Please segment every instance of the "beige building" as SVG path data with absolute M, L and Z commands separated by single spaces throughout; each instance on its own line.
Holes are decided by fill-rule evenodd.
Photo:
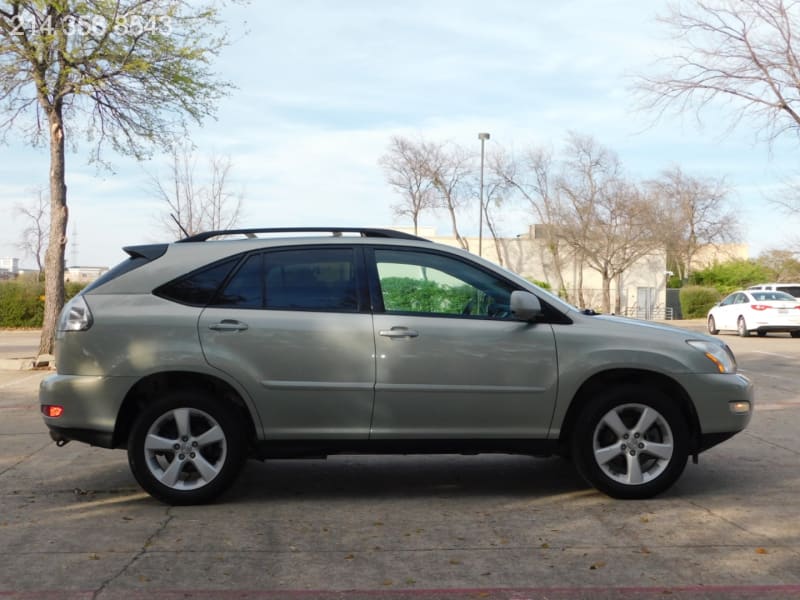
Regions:
M 66 267 L 64 274 L 64 278 L 65 282 L 75 282 L 87 284 L 96 280 L 110 268 L 107 267 Z

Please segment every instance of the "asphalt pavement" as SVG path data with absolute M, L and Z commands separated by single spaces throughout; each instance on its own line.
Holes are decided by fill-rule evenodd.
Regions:
M 757 382 L 757 408 L 747 431 L 702 455 L 669 492 L 650 501 L 615 501 L 587 487 L 568 461 L 503 455 L 461 456 L 344 456 L 321 460 L 249 462 L 233 489 L 212 506 L 167 507 L 141 492 L 129 472 L 125 453 L 71 443 L 60 449 L 50 440 L 37 409 L 37 386 L 48 370 L 19 370 L 36 350 L 39 332 L 0 332 L 0 357 L 10 368 L 0 369 L 0 599 L 184 599 L 495 598 L 499 599 L 620 598 L 800 598 L 800 388 L 797 384 L 800 341 L 781 334 L 763 338 L 722 336 L 733 348 L 742 369 Z

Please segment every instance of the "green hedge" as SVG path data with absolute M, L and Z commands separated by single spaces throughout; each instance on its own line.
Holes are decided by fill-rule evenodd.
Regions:
M 400 277 L 390 277 L 381 280 L 381 284 L 385 308 L 390 311 L 417 312 L 447 314 L 460 314 L 474 294 L 472 289 L 468 286 L 451 287 L 440 284 L 434 281 Z
M 33 279 L 21 279 L 14 281 L 6 281 L 0 282 L 0 327 L 6 328 L 25 327 L 42 327 L 44 304 L 44 284 Z M 65 285 L 65 292 L 67 300 L 76 295 L 86 285 L 72 282 Z
M 680 301 L 682 313 L 684 318 L 705 318 L 710 308 L 721 299 L 721 294 L 716 288 L 692 285 L 681 288 L 680 293 Z

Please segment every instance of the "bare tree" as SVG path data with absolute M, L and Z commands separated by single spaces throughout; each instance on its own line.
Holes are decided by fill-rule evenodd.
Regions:
M 763 265 L 771 269 L 775 272 L 775 280 L 779 282 L 795 282 L 800 281 L 800 252 L 794 252 L 790 250 L 776 249 L 772 249 L 761 254 L 758 258 L 758 263 Z
M 668 13 L 659 19 L 672 31 L 679 48 L 674 55 L 661 59 L 666 69 L 654 76 L 642 75 L 636 84 L 643 97 L 645 106 L 660 112 L 672 108 L 679 110 L 695 109 L 698 119 L 702 110 L 718 100 L 728 103 L 733 109 L 731 127 L 746 119 L 755 124 L 769 141 L 788 131 L 800 132 L 800 62 L 795 46 L 800 24 L 797 2 L 782 0 L 695 0 L 671 5 Z
M 64 303 L 64 260 L 68 217 L 66 150 L 67 138 L 83 132 L 92 144 L 91 157 L 100 162 L 106 147 L 138 158 L 147 155 L 153 144 L 169 147 L 177 134 L 186 132 L 187 119 L 198 123 L 211 114 L 217 101 L 231 86 L 215 77 L 210 68 L 213 57 L 228 43 L 224 28 L 219 27 L 219 7 L 215 0 L 192 2 L 185 0 L 108 0 L 96 3 L 74 0 L 16 0 L 0 4 L 0 133 L 20 132 L 36 143 L 44 138 L 49 140 L 50 228 L 45 264 L 45 306 L 39 353 L 52 353 L 57 317 Z
M 659 207 L 659 226 L 654 234 L 662 240 L 667 253 L 669 267 L 682 280 L 686 280 L 691 273 L 692 265 L 699 249 L 708 245 L 732 242 L 739 238 L 741 225 L 738 215 L 727 204 L 729 190 L 724 179 L 702 178 L 689 175 L 676 166 L 663 171 L 657 180 L 649 181 L 647 185 Z
M 35 258 L 40 278 L 44 272 L 44 265 L 43 256 L 48 244 L 49 224 L 49 212 L 50 202 L 43 189 L 37 189 L 36 198 L 30 204 L 20 203 L 15 206 L 15 212 L 24 219 L 25 224 L 22 230 L 19 246 L 26 257 L 31 257 Z
M 161 220 L 165 228 L 179 238 L 186 233 L 190 235 L 208 230 L 221 230 L 235 227 L 240 217 L 243 194 L 230 191 L 230 174 L 233 166 L 230 157 L 211 156 L 204 171 L 204 180 L 198 181 L 197 173 L 197 161 L 191 148 L 187 144 L 174 148 L 171 157 L 169 176 L 165 180 L 156 175 L 150 175 L 151 185 L 155 193 L 166 205 L 165 214 Z
M 472 196 L 468 179 L 474 170 L 472 154 L 456 144 L 434 144 L 430 143 L 426 153 L 428 160 L 428 176 L 438 194 L 438 200 L 437 207 L 446 210 L 451 221 L 452 233 L 463 249 L 469 250 L 468 240 L 460 234 L 458 227 L 458 212 L 465 207 Z
M 393 136 L 390 142 L 389 149 L 379 160 L 379 164 L 383 169 L 388 182 L 401 197 L 400 201 L 392 206 L 396 215 L 411 217 L 415 235 L 418 234 L 419 218 L 423 211 L 432 209 L 435 204 L 435 191 L 433 182 L 430 177 L 429 152 L 428 144 L 423 141 L 415 142 L 399 136 Z
M 602 282 L 602 312 L 611 311 L 611 282 L 628 269 L 639 259 L 659 247 L 660 243 L 653 234 L 653 225 L 656 221 L 652 202 L 638 187 L 624 178 L 619 160 L 613 152 L 597 143 L 593 138 L 571 133 L 564 151 L 565 159 L 558 183 L 561 212 L 558 228 L 559 234 L 591 268 L 600 274 Z M 615 310 L 620 311 L 619 294 L 615 303 Z
M 543 149 L 533 148 L 527 151 L 521 160 L 516 160 L 502 152 L 495 153 L 490 161 L 489 168 L 495 178 L 503 182 L 508 190 L 518 193 L 529 206 L 537 222 L 545 226 L 540 228 L 546 237 L 547 252 L 551 258 L 559 293 L 563 294 L 569 299 L 564 280 L 564 242 L 559 233 L 558 225 L 560 218 L 559 198 L 552 180 L 556 177 L 554 160 L 551 152 Z

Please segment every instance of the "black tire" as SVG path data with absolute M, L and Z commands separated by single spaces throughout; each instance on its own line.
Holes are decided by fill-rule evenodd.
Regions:
M 767 332 L 762 330 L 757 330 L 757 336 L 760 337 L 765 337 L 767 334 Z
M 790 336 L 793 338 L 800 338 L 800 330 L 790 331 Z
M 717 335 L 719 332 L 715 325 L 715 320 L 713 316 L 709 316 L 708 319 L 707 325 L 708 331 L 711 335 Z
M 689 452 L 689 430 L 687 422 L 675 402 L 655 388 L 630 384 L 617 387 L 587 404 L 577 418 L 571 441 L 573 459 L 580 474 L 594 487 L 614 498 L 627 499 L 646 499 L 658 495 L 674 484 L 685 468 Z M 654 420 L 642 432 L 636 429 L 645 413 Z M 615 425 L 616 430 L 609 427 L 609 421 Z
M 749 337 L 751 332 L 747 328 L 745 320 L 743 316 L 739 316 L 737 323 L 737 332 L 740 337 Z
M 131 471 L 142 488 L 155 498 L 172 505 L 189 505 L 209 502 L 230 487 L 241 469 L 245 456 L 245 430 L 240 417 L 232 405 L 216 400 L 203 390 L 182 390 L 169 393 L 145 408 L 138 416 L 131 430 L 128 442 L 128 458 Z

